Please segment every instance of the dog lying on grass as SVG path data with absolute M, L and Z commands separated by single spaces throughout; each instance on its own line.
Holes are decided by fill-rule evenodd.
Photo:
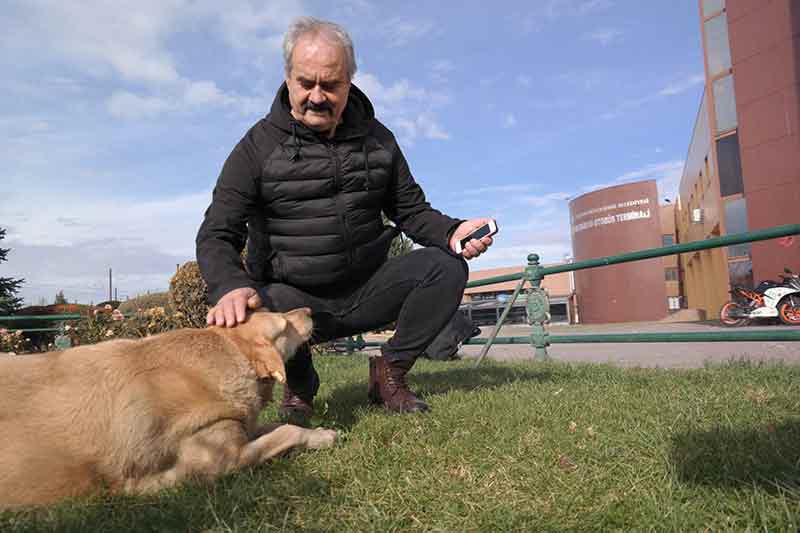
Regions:
M 52 503 L 65 498 L 92 494 L 103 490 L 125 493 L 146 493 L 174 485 L 192 477 L 211 479 L 243 467 L 259 464 L 293 447 L 322 448 L 334 445 L 337 432 L 323 429 L 311 430 L 285 424 L 258 426 L 257 415 L 272 396 L 273 381 L 285 382 L 284 362 L 311 336 L 312 324 L 308 308 L 283 313 L 253 312 L 246 322 L 233 328 L 182 329 L 139 340 L 116 340 L 38 355 L 0 358 L 0 508 Z

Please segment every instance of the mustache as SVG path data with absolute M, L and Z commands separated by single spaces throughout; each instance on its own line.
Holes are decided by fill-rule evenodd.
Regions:
M 305 111 L 320 112 L 324 112 L 331 113 L 333 109 L 330 103 L 325 102 L 318 104 L 309 101 L 303 105 Z

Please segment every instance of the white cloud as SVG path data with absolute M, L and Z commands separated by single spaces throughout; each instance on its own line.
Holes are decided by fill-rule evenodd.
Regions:
M 456 69 L 455 65 L 452 60 L 446 59 L 440 59 L 432 62 L 431 67 L 432 70 L 441 73 L 448 73 L 453 71 Z
M 94 1 L 73 3 L 50 0 L 34 0 L 20 5 L 16 27 L 7 32 L 3 45 L 29 51 L 28 60 L 41 55 L 59 57 L 95 76 L 106 77 L 113 74 L 129 81 L 156 82 L 170 82 L 179 78 L 173 59 L 164 47 L 165 40 L 173 24 L 178 23 L 179 1 L 143 1 L 124 8 L 113 3 Z
M 669 84 L 663 88 L 654 93 L 649 94 L 642 97 L 629 99 L 622 102 L 613 110 L 602 114 L 601 119 L 608 120 L 616 118 L 628 110 L 637 108 L 647 103 L 661 98 L 665 98 L 675 96 L 687 91 L 703 83 L 705 79 L 703 75 L 696 74 Z
M 375 106 L 378 118 L 393 127 L 398 129 L 398 135 L 403 143 L 412 145 L 419 137 L 436 140 L 447 140 L 451 136 L 437 120 L 433 112 L 433 108 L 444 105 L 449 101 L 445 93 L 430 91 L 424 88 L 413 86 L 407 79 L 401 79 L 389 85 L 384 85 L 374 74 L 359 71 L 354 78 L 354 83 L 368 96 Z
M 366 93 L 375 104 L 388 105 L 400 103 L 407 100 L 414 100 L 421 101 L 426 100 L 429 92 L 424 89 L 412 86 L 408 80 L 402 79 L 395 82 L 390 86 L 386 86 L 380 82 L 376 76 L 369 73 L 357 72 L 353 82 Z
M 213 81 L 201 81 L 197 82 L 190 82 L 186 87 L 184 95 L 185 101 L 191 105 L 200 105 L 212 103 L 226 103 L 230 97 L 224 95 Z
M 84 191 L 78 198 L 68 191 L 61 190 L 39 195 L 36 203 L 18 208 L 5 219 L 15 230 L 9 232 L 8 239 L 29 245 L 44 246 L 74 246 L 97 240 L 127 240 L 145 243 L 165 253 L 193 254 L 194 234 L 199 226 L 203 214 L 211 199 L 210 191 L 159 200 L 130 202 L 122 199 L 90 198 Z
M 530 183 L 521 183 L 517 184 L 509 184 L 483 187 L 466 189 L 459 194 L 477 194 L 481 195 L 498 193 L 503 194 L 525 192 L 538 188 L 538 185 Z
M 610 0 L 587 0 L 579 3 L 575 8 L 576 14 L 581 15 L 585 15 L 594 11 L 598 10 L 607 9 L 613 6 L 614 3 Z
M 450 135 L 442 129 L 442 128 L 428 113 L 420 113 L 414 118 L 400 118 L 396 120 L 397 125 L 402 129 L 401 135 L 409 144 L 413 144 L 415 140 L 419 137 L 435 140 L 446 140 L 450 139 Z
M 594 41 L 599 43 L 604 47 L 620 39 L 623 33 L 617 29 L 609 28 L 597 29 L 583 35 L 583 39 Z
M 611 181 L 603 183 L 598 183 L 582 188 L 586 192 L 592 191 L 612 186 L 635 181 L 653 179 L 657 181 L 660 198 L 673 198 L 677 195 L 678 189 L 682 175 L 684 164 L 684 160 L 671 160 L 649 164 L 625 173 L 615 178 Z
M 470 190 L 471 194 L 468 199 L 474 199 L 479 193 L 483 201 L 472 207 L 469 214 L 461 214 L 467 218 L 474 216 L 485 216 L 497 219 L 499 231 L 489 251 L 470 263 L 470 270 L 525 265 L 527 254 L 538 253 L 544 262 L 551 263 L 562 261 L 564 255 L 570 253 L 571 248 L 568 205 L 569 194 L 564 192 L 555 192 L 535 195 L 523 193 L 543 187 L 538 183 L 513 183 L 504 185 L 497 185 Z M 506 195 L 499 199 L 494 196 L 487 199 L 488 194 Z
M 432 21 L 422 20 L 415 20 L 408 17 L 395 17 L 380 25 L 379 31 L 388 41 L 391 46 L 403 46 L 411 42 L 430 36 L 436 32 L 436 26 Z
M 497 219 L 499 231 L 488 251 L 475 260 L 470 261 L 470 270 L 513 266 L 526 264 L 528 255 L 532 253 L 539 254 L 541 263 L 546 264 L 558 263 L 563 261 L 564 256 L 571 255 L 571 244 L 569 226 L 568 209 L 566 205 L 554 220 L 552 214 L 531 216 L 524 224 L 515 224 L 506 222 L 501 218 Z
M 679 94 L 688 90 L 696 86 L 704 83 L 706 77 L 702 74 L 694 74 L 682 80 L 672 83 L 660 90 L 658 94 L 662 96 L 671 96 Z
M 525 4 L 528 9 L 524 15 L 517 15 L 514 19 L 520 21 L 524 32 L 533 32 L 538 31 L 557 20 L 568 17 L 583 17 L 595 12 L 610 8 L 614 3 L 610 0 L 546 0 Z
M 277 0 L 254 2 L 247 0 L 228 0 L 224 3 L 213 0 L 202 0 L 192 7 L 198 17 L 211 24 L 227 43 L 249 57 L 254 64 L 262 66 L 266 64 L 266 59 L 280 53 L 283 39 L 283 34 L 291 21 L 305 13 L 302 0 Z M 354 7 L 358 2 L 349 2 Z
M 108 109 L 113 117 L 127 119 L 136 119 L 153 117 L 158 115 L 172 107 L 168 101 L 162 98 L 156 97 L 145 97 L 137 95 L 127 91 L 115 91 L 111 96 L 107 103 Z
M 79 73 L 111 84 L 106 108 L 117 118 L 145 118 L 169 111 L 185 110 L 210 105 L 234 106 L 248 113 L 260 99 L 225 93 L 213 80 L 196 80 L 186 75 L 171 48 L 171 40 L 183 33 L 207 27 L 236 49 L 239 58 L 263 65 L 266 57 L 278 59 L 282 37 L 289 20 L 302 13 L 301 0 L 274 0 L 263 3 L 238 0 L 222 3 L 206 0 L 144 0 L 125 6 L 98 0 L 70 3 L 47 0 L 33 0 L 19 5 L 13 26 L 0 23 L 0 45 L 14 54 L 24 56 L 29 64 L 60 62 Z M 74 85 L 66 84 L 65 88 L 74 90 Z
M 182 96 L 182 100 L 185 105 L 191 107 L 221 106 L 226 107 L 232 107 L 245 114 L 252 113 L 256 111 L 263 110 L 268 103 L 264 97 L 248 97 L 224 92 L 212 81 L 205 80 L 187 83 Z
M 340 0 L 336 2 L 335 9 L 344 16 L 352 17 L 353 16 L 363 16 L 364 14 L 373 12 L 375 8 L 368 0 Z
M 119 298 L 123 299 L 147 292 L 158 292 L 167 290 L 170 278 L 174 274 L 176 264 L 181 264 L 192 257 L 166 254 L 140 244 L 116 240 L 97 241 L 67 247 L 30 245 L 12 243 L 7 264 L 17 277 L 24 277 L 25 281 L 20 292 L 26 304 L 37 304 L 42 300 L 51 304 L 56 293 L 62 290 L 69 302 L 86 303 L 104 301 L 108 296 L 108 268 L 113 269 L 113 284 Z M 22 271 L 25 276 L 17 276 Z
M 570 198 L 570 193 L 562 192 L 556 192 L 543 195 L 527 196 L 523 196 L 517 200 L 535 207 L 543 207 L 549 204 L 562 202 Z
M 40 297 L 52 298 L 56 290 L 63 289 L 68 298 L 98 301 L 106 297 L 103 280 L 108 267 L 114 268 L 118 286 L 131 296 L 146 290 L 164 290 L 177 264 L 194 258 L 194 239 L 211 196 L 210 191 L 152 201 L 129 202 L 101 197 L 89 198 L 85 193 L 77 197 L 67 190 L 38 194 L 36 205 L 28 204 L 17 207 L 3 219 L 8 228 L 7 242 L 12 251 L 9 255 L 8 267 L 15 275 L 26 279 L 22 294 L 28 303 L 36 302 Z
M 450 80 L 451 74 L 457 70 L 456 66 L 453 61 L 446 59 L 440 59 L 432 62 L 429 66 L 430 70 L 429 77 L 435 82 L 439 84 L 445 84 Z
M 514 127 L 517 123 L 516 117 L 512 113 L 508 113 L 504 116 L 503 121 L 503 127 L 505 128 L 509 128 Z
M 0 79 L 0 92 L 18 94 L 27 98 L 34 97 L 52 97 L 58 95 L 67 95 L 73 97 L 83 92 L 84 88 L 81 83 L 77 80 L 70 78 L 58 76 L 45 76 L 34 81 L 30 80 L 14 79 Z
M 107 107 L 110 114 L 116 118 L 133 120 L 152 118 L 166 112 L 181 111 L 189 111 L 211 107 L 224 107 L 233 108 L 244 114 L 248 114 L 263 109 L 267 103 L 263 98 L 245 97 L 221 91 L 213 81 L 188 81 L 174 87 L 172 91 L 161 91 L 169 96 L 151 96 L 135 94 L 129 91 L 115 91 L 107 101 Z

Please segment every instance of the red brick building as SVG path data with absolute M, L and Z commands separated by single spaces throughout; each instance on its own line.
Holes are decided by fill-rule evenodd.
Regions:
M 678 241 L 686 242 L 798 222 L 800 218 L 800 3 L 796 0 L 699 0 L 706 80 L 703 100 L 697 118 L 677 199 L 676 220 Z M 718 317 L 719 309 L 727 299 L 730 284 L 749 284 L 776 277 L 786 266 L 800 271 L 800 242 L 772 240 L 715 250 L 681 255 L 681 267 L 688 306 L 704 310 L 709 318 Z

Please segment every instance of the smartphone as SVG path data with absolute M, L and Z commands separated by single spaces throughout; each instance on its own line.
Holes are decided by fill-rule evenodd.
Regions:
M 495 235 L 498 231 L 496 221 L 492 220 L 488 223 L 483 225 L 476 229 L 469 235 L 456 243 L 456 253 L 462 253 L 464 248 L 469 241 L 473 239 L 479 240 L 484 237 Z

